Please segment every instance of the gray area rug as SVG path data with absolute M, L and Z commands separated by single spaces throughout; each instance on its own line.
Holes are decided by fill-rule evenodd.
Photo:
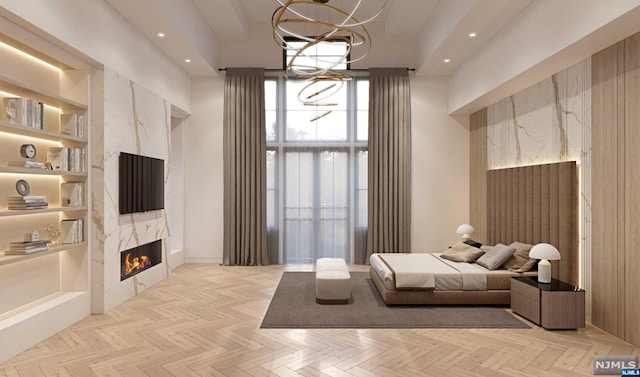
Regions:
M 367 272 L 351 272 L 351 286 L 352 296 L 347 305 L 318 305 L 315 300 L 315 272 L 285 272 L 282 277 L 261 324 L 261 328 L 529 328 L 529 326 L 501 307 L 425 306 L 386 306 Z

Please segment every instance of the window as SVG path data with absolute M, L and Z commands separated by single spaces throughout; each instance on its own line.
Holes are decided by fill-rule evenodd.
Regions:
M 307 82 L 288 80 L 280 75 L 267 78 L 265 85 L 267 132 L 267 199 L 268 237 L 270 259 L 289 264 L 309 264 L 322 257 L 339 257 L 351 262 L 358 243 L 356 232 L 366 230 L 367 218 L 367 183 L 368 81 L 365 77 L 346 81 L 342 88 L 330 99 L 338 105 L 330 107 L 331 113 L 315 121 L 310 120 L 325 111 L 312 106 L 306 106 L 298 100 L 298 92 Z
M 346 59 L 332 69 L 337 70 L 341 70 L 350 69 L 350 64 L 345 62 L 350 60 L 350 55 L 347 43 L 340 39 L 336 39 L 319 43 L 307 49 L 300 55 L 296 59 L 295 66 L 302 70 L 305 67 L 326 68 L 332 66 L 337 62 L 340 62 L 346 54 Z M 283 49 L 283 68 L 287 66 L 297 50 L 303 47 L 308 42 L 292 37 L 285 37 L 287 49 Z

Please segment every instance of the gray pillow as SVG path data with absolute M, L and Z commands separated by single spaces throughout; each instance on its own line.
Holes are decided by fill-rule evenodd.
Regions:
M 477 260 L 481 256 L 485 253 L 485 252 L 475 247 L 469 245 L 462 242 L 460 242 L 448 249 L 443 253 L 439 256 L 442 258 L 456 262 L 462 262 L 471 263 Z
M 529 258 L 529 252 L 533 245 L 518 242 L 514 242 L 508 246 L 515 248 L 516 250 L 512 257 L 509 258 L 502 266 L 503 268 L 513 272 L 517 272 L 519 273 L 526 272 L 532 269 L 536 264 L 539 260 Z
M 494 270 L 499 267 L 514 254 L 515 248 L 499 243 L 488 251 L 481 257 L 476 261 L 476 264 L 480 265 L 490 270 Z

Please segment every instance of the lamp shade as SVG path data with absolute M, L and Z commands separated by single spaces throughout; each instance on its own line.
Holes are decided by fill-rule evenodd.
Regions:
M 539 243 L 532 247 L 529 253 L 529 258 L 540 259 L 540 261 L 538 264 L 538 282 L 547 284 L 551 282 L 552 279 L 551 274 L 551 265 L 549 260 L 560 260 L 561 258 L 559 251 L 552 245 L 545 243 Z
M 456 232 L 457 234 L 466 235 L 474 234 L 475 232 L 475 230 L 471 225 L 467 224 L 462 224 L 457 227 Z
M 556 247 L 547 243 L 539 243 L 532 247 L 529 253 L 530 258 L 538 259 L 543 260 L 541 259 L 552 260 L 560 260 L 561 256 L 559 252 Z

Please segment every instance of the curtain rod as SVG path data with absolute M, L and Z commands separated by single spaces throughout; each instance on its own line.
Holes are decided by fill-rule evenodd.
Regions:
M 366 72 L 370 70 L 368 69 L 349 69 L 343 71 L 350 72 Z M 266 72 L 282 72 L 285 70 L 283 69 L 265 69 Z M 414 68 L 407 68 L 409 67 L 405 68 L 409 71 L 416 71 L 416 69 Z M 218 71 L 227 71 L 228 68 L 219 68 Z

